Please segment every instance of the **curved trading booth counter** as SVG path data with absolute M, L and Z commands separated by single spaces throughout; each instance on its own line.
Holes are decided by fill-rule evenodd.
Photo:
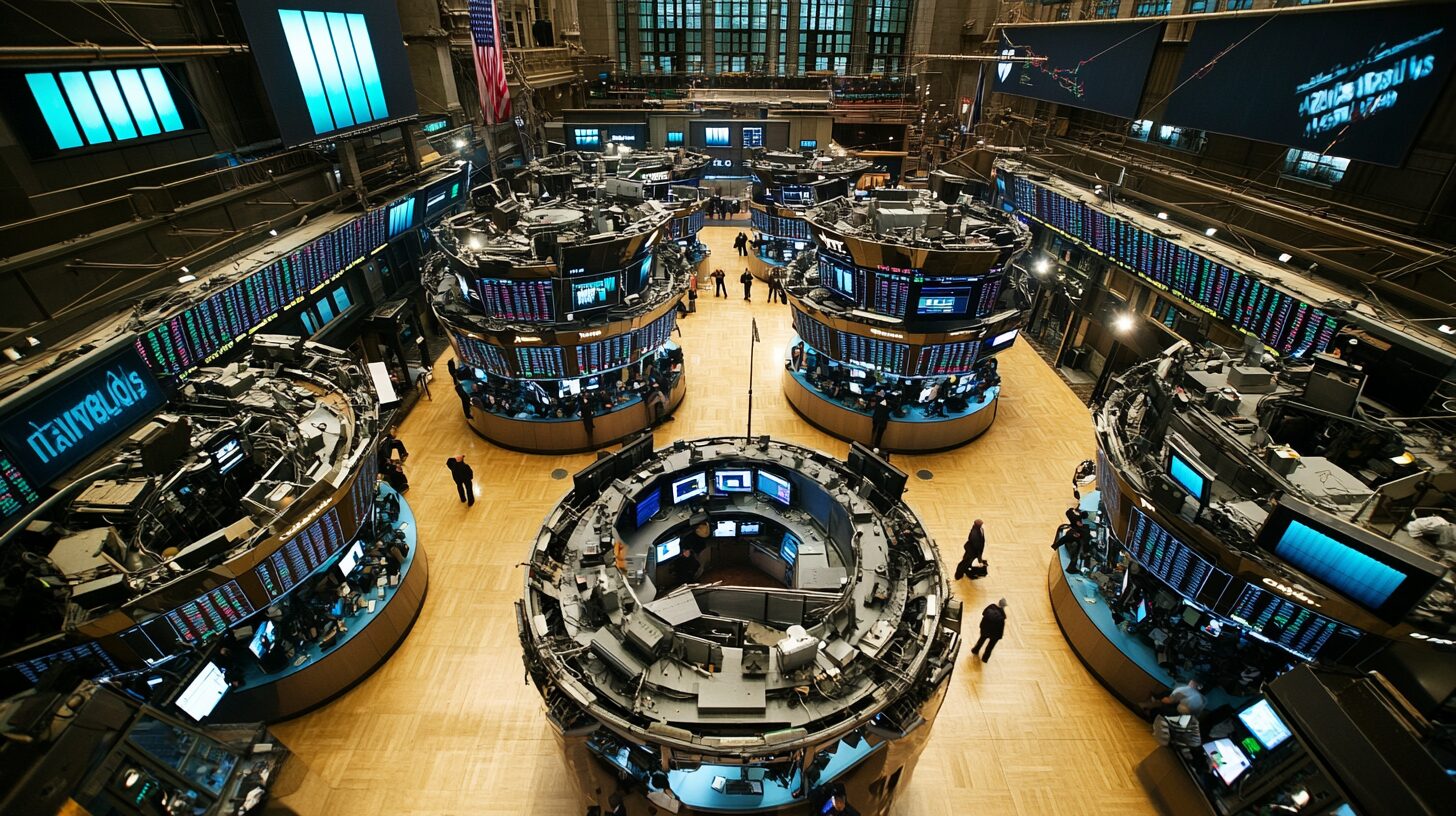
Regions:
M 901 498 L 906 475 L 859 445 L 843 463 L 814 451 L 761 439 L 702 439 L 654 452 L 650 435 L 576 474 L 572 491 L 548 517 L 534 545 L 518 620 L 529 675 L 537 687 L 584 804 L 605 806 L 609 792 L 620 791 L 632 813 L 651 804 L 681 815 L 734 812 L 818 814 L 835 786 L 843 786 L 850 804 L 866 813 L 883 811 L 910 776 L 944 695 L 958 649 L 961 605 L 952 598 L 931 540 Z
M 963 398 L 948 407 L 934 403 L 905 405 L 893 416 L 879 448 L 886 450 L 926 452 L 952 448 L 974 439 L 989 429 L 996 416 L 1000 386 L 990 386 L 977 397 Z M 803 371 L 795 371 L 787 364 L 783 378 L 785 396 L 798 413 L 814 426 L 841 438 L 870 439 L 872 435 L 872 411 L 863 398 L 847 390 L 840 392 L 832 386 L 821 386 Z M 906 388 L 934 388 L 940 383 L 952 390 L 956 387 L 947 377 L 921 385 L 919 381 L 907 380 Z
M 1014 344 L 1023 315 L 1003 288 L 1005 265 L 1028 246 L 1028 230 L 999 212 L 964 197 L 949 205 L 920 190 L 878 189 L 861 205 L 840 198 L 809 210 L 805 216 L 819 249 L 790 263 L 786 285 L 796 336 L 791 340 L 783 383 L 788 402 L 813 425 L 842 439 L 862 441 L 885 450 L 915 452 L 942 450 L 964 444 L 985 432 L 994 421 L 1002 386 L 995 355 Z M 885 423 L 883 434 L 876 434 L 876 415 Z
M 0 657 L 4 683 L 33 682 L 58 662 L 91 662 L 105 675 L 176 674 L 174 663 L 200 653 L 228 692 L 186 713 L 196 721 L 256 722 L 292 716 L 345 691 L 382 661 L 404 637 L 420 608 L 429 576 L 411 524 L 395 522 L 409 507 L 379 480 L 379 402 L 360 366 L 341 352 L 294 337 L 259 335 L 244 360 L 224 367 L 198 367 L 170 394 L 150 374 L 130 340 L 55 374 L 56 392 L 42 380 L 27 396 L 30 411 L 46 411 L 92 381 L 104 393 L 131 401 L 119 421 L 143 422 L 138 431 L 69 471 L 80 475 L 29 515 L 9 543 L 45 558 L 27 559 L 45 580 L 67 587 L 64 603 L 36 598 L 29 627 L 55 620 L 53 633 L 38 632 Z
M 1189 678 L 1201 680 L 1209 706 L 1191 745 L 1208 745 L 1209 725 L 1226 705 L 1235 710 L 1303 663 L 1379 674 L 1414 713 L 1439 719 L 1456 698 L 1456 583 L 1448 566 L 1456 561 L 1449 508 L 1456 505 L 1456 478 L 1440 449 L 1443 431 L 1417 420 L 1386 422 L 1382 408 L 1360 397 L 1363 372 L 1334 356 L 1278 360 L 1253 346 L 1242 361 L 1217 348 L 1195 349 L 1183 344 L 1120 375 L 1095 415 L 1099 451 L 1077 474 L 1096 478 L 1099 489 L 1083 498 L 1086 525 L 1073 521 L 1060 531 L 1048 585 L 1054 612 L 1069 643 L 1103 684 L 1130 706 Z M 1226 748 L 1226 757 L 1249 757 Z
M 680 187 L 686 198 L 667 202 L 637 197 L 643 185 L 624 191 L 613 177 L 600 183 L 557 172 L 539 178 L 523 174 L 524 195 L 498 181 L 474 191 L 475 210 L 448 219 L 437 233 L 441 251 L 427 260 L 424 281 L 459 362 L 453 371 L 463 416 L 473 431 L 503 447 L 538 453 L 577 452 L 612 444 L 661 421 L 679 405 L 685 391 L 682 350 L 671 339 L 693 269 L 687 254 L 697 239 L 690 229 L 701 208 L 697 188 Z M 683 242 L 670 238 L 676 222 L 685 232 Z

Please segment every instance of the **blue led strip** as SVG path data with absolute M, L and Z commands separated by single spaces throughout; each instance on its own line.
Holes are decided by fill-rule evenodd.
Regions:
M 388 114 L 378 68 L 364 15 L 356 13 L 305 11 L 280 9 L 278 13 L 315 133 L 322 134 L 385 118 Z

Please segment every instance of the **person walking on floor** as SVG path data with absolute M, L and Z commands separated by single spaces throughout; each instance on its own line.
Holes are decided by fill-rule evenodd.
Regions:
M 713 278 L 715 285 L 715 298 L 719 296 L 727 298 L 726 281 L 726 273 L 721 269 L 716 269 L 709 275 Z
M 872 448 L 878 449 L 881 445 L 882 439 L 887 429 L 891 414 L 891 409 L 887 399 L 881 398 L 875 404 L 872 415 Z
M 954 575 L 957 580 L 970 573 L 976 562 L 983 558 L 985 549 L 985 539 L 983 529 L 983 520 L 975 519 L 964 544 L 963 557 L 957 566 Z
M 753 279 L 751 272 L 746 267 L 740 277 L 740 282 L 742 283 L 744 291 L 744 301 L 751 301 L 751 290 Z
M 469 382 L 463 380 L 457 383 L 456 390 L 460 398 L 463 411 L 466 419 L 472 418 L 471 401 L 471 388 Z
M 464 454 L 447 459 L 447 464 L 457 489 L 460 501 L 468 506 L 473 506 L 475 499 L 473 487 L 473 470 L 465 461 Z
M 748 253 L 747 249 L 748 245 L 748 238 L 745 233 L 741 232 L 735 237 L 733 245 L 739 256 L 747 257 Z
M 980 637 L 973 648 L 972 653 L 977 655 L 983 663 L 988 662 L 997 642 L 1004 636 L 1005 625 L 1007 617 L 1005 610 L 1007 603 L 1006 599 L 1002 598 L 995 603 L 987 606 L 984 611 L 980 623 Z M 980 649 L 985 645 L 984 654 Z

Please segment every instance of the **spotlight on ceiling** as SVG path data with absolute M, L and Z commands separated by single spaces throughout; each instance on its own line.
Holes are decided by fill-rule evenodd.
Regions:
M 1157 213 L 1157 218 L 1160 220 L 1168 220 L 1169 217 L 1167 212 L 1161 211 Z
M 1214 227 L 1208 227 L 1204 232 L 1205 236 L 1211 237 L 1215 236 L 1218 230 Z
M 197 279 L 195 275 L 189 274 L 185 274 L 178 277 L 176 281 L 180 284 L 191 283 Z
M 1129 314 L 1121 314 L 1114 318 L 1113 327 L 1118 333 L 1125 333 L 1131 330 L 1134 325 L 1134 318 Z
M 1293 256 L 1288 253 L 1282 253 L 1278 256 L 1278 260 L 1282 263 L 1286 263 L 1290 261 Z

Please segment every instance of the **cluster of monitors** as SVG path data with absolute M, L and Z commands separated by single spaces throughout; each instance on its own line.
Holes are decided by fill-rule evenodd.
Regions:
M 722 496 L 757 491 L 784 506 L 790 506 L 793 497 L 792 485 L 788 479 L 766 470 L 749 468 L 718 469 L 711 472 L 711 495 Z M 709 473 L 705 471 L 674 479 L 668 486 L 667 497 L 673 505 L 689 502 L 710 493 Z M 654 488 L 637 501 L 634 514 L 637 528 L 641 528 L 660 511 L 665 492 L 659 488 Z
M 1266 699 L 1261 699 L 1238 713 L 1237 717 L 1247 736 L 1237 742 L 1231 738 L 1221 738 L 1202 744 L 1202 750 L 1209 764 L 1210 771 L 1226 786 L 1231 786 L 1253 765 L 1252 758 L 1265 751 L 1271 751 L 1286 743 L 1294 734 Z
M 763 533 L 763 523 L 759 521 L 737 520 L 718 520 L 713 523 L 712 537 L 719 538 L 753 537 Z M 656 564 L 661 564 L 681 555 L 681 538 L 676 536 L 657 542 L 654 546 Z M 785 531 L 780 541 L 779 557 L 791 567 L 796 563 L 801 541 L 791 532 Z

